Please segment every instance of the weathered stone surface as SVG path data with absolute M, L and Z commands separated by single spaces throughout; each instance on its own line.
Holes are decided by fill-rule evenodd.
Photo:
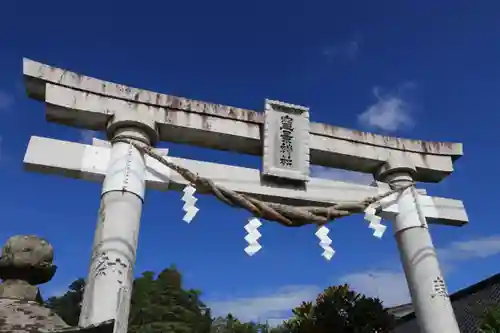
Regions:
M 62 319 L 49 309 L 44 307 L 37 302 L 19 299 L 0 298 L 0 332 L 19 333 L 26 333 L 39 332 L 42 330 L 56 330 L 70 328 Z
M 55 275 L 56 267 L 53 263 L 54 253 L 52 245 L 46 240 L 33 235 L 11 236 L 2 249 L 2 254 L 0 258 L 0 277 L 3 281 L 0 285 L 0 333 L 74 333 L 112 333 L 114 325 L 114 320 L 101 323 L 98 325 L 86 327 L 70 327 L 55 313 L 50 309 L 43 306 L 39 290 L 36 285 L 48 282 Z
M 18 333 L 37 332 L 44 330 L 57 330 L 70 328 L 62 319 L 49 309 L 43 306 L 39 290 L 36 285 L 47 282 L 53 277 L 57 266 L 53 266 L 54 249 L 46 240 L 32 236 L 15 236 L 10 238 L 3 247 L 0 259 L 0 277 L 3 281 L 0 285 L 0 332 Z
M 22 280 L 5 280 L 0 286 L 0 298 L 18 299 L 22 300 L 42 302 L 42 301 L 38 287 L 31 285 L 27 282 Z
M 54 251 L 52 245 L 45 240 L 33 235 L 27 235 L 25 236 L 14 236 L 9 239 L 2 249 L 2 254 L 0 258 L 0 278 L 3 280 L 23 280 L 33 285 L 42 284 L 48 282 L 55 275 L 56 268 L 53 264 Z

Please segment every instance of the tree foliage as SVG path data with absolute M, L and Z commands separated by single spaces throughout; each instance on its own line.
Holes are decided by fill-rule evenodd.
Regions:
M 85 280 L 81 278 L 76 280 L 68 287 L 68 291 L 63 295 L 59 297 L 51 297 L 45 302 L 47 307 L 51 308 L 53 310 L 67 323 L 72 326 L 77 326 L 81 309 L 81 303 L 83 299 L 83 295 L 85 284 Z
M 266 326 L 250 322 L 244 323 L 246 322 L 241 322 L 231 314 L 229 314 L 225 317 L 219 317 L 214 320 L 212 326 L 211 333 L 253 333 L 258 332 Z
M 187 333 L 195 332 L 204 333 L 209 333 L 212 321 L 209 309 L 200 301 L 200 292 L 196 290 L 184 290 L 182 287 L 182 277 L 179 271 L 173 266 L 164 270 L 154 280 L 154 273 L 150 272 L 143 273 L 141 277 L 135 280 L 132 293 L 131 310 L 129 321 L 129 332 L 136 333 L 147 333 L 164 332 Z
M 157 333 L 161 332 L 178 333 L 325 333 L 329 332 L 342 333 L 388 333 L 393 324 L 392 317 L 383 307 L 378 299 L 369 298 L 350 290 L 347 285 L 327 288 L 314 302 L 304 302 L 293 310 L 293 317 L 282 325 L 272 328 L 266 324 L 242 322 L 231 314 L 221 317 L 213 318 L 210 309 L 201 300 L 201 291 L 183 288 L 181 273 L 173 265 L 161 272 L 156 276 L 154 272 L 145 272 L 134 281 L 128 331 L 132 333 Z M 69 286 L 69 291 L 59 297 L 52 297 L 47 300 L 46 305 L 60 315 L 68 324 L 77 326 L 80 313 L 84 287 L 84 279 L 78 279 Z
M 480 333 L 500 333 L 500 304 L 494 304 L 496 305 L 489 306 L 486 310 L 482 317 L 482 321 L 480 329 Z
M 326 288 L 323 293 L 319 294 L 315 302 L 304 302 L 298 307 L 293 310 L 293 318 L 284 324 L 293 333 L 325 333 L 329 332 L 344 333 L 379 333 L 390 332 L 394 324 L 393 316 L 385 310 L 380 300 L 374 298 L 370 298 L 350 290 L 347 285 Z

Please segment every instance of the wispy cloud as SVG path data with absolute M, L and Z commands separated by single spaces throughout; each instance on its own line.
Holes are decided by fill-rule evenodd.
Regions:
M 14 99 L 13 95 L 4 91 L 0 91 L 0 111 L 10 109 L 14 103 Z
M 291 316 L 291 309 L 299 305 L 304 301 L 311 301 L 327 286 L 305 285 L 294 285 L 284 287 L 274 292 L 248 297 L 233 298 L 226 300 L 214 300 L 207 302 L 216 316 L 224 316 L 231 313 L 241 320 L 265 322 L 267 320 L 275 326 Z M 344 275 L 334 280 L 334 284 L 340 284 L 347 283 L 355 290 L 366 295 L 379 298 L 383 301 L 385 306 L 394 306 L 410 302 L 410 297 L 404 274 L 400 269 L 373 269 Z M 468 260 L 484 258 L 495 255 L 500 253 L 500 235 L 496 235 L 463 241 L 454 242 L 443 248 L 437 250 L 441 265 L 453 268 L 460 262 L 464 262 Z
M 410 297 L 404 273 L 400 270 L 369 270 L 367 271 L 345 275 L 338 281 L 341 283 L 348 283 L 357 291 L 370 296 L 376 296 L 383 300 L 386 306 L 392 306 L 410 302 Z M 442 269 L 449 272 L 457 267 L 458 263 L 474 259 L 479 259 L 489 257 L 500 253 L 500 235 L 495 235 L 464 241 L 454 242 L 445 247 L 436 250 Z
M 442 261 L 447 262 L 456 263 L 456 262 L 468 260 L 476 258 L 485 258 L 500 253 L 500 234 L 486 237 L 464 241 L 453 242 L 446 248 L 438 250 L 438 256 Z
M 373 175 L 357 172 L 344 170 L 331 168 L 320 166 L 311 166 L 311 176 L 314 177 L 334 180 L 353 183 L 365 185 L 371 184 L 373 180 Z
M 391 306 L 408 303 L 410 298 L 409 293 L 404 274 L 400 271 L 378 270 L 374 270 L 372 271 L 368 271 L 350 274 L 346 275 L 339 279 L 339 283 L 347 283 L 356 291 L 372 297 L 377 297 L 383 301 L 385 306 Z
M 358 115 L 358 120 L 362 126 L 374 129 L 378 129 L 387 132 L 394 132 L 403 129 L 408 129 L 415 125 L 414 113 L 415 107 L 408 99 L 411 92 L 415 90 L 416 86 L 413 82 L 407 82 L 397 87 L 396 91 L 383 92 L 380 87 L 374 87 L 372 92 L 376 100 L 373 104 L 366 108 L 364 112 Z
M 314 299 L 321 290 L 320 286 L 308 285 L 302 285 L 300 286 L 286 286 L 272 293 L 250 297 L 235 298 L 227 300 L 218 300 L 206 302 L 211 308 L 215 316 L 224 316 L 230 313 L 234 315 L 239 319 L 245 321 L 256 321 L 264 322 L 268 319 L 269 324 L 275 325 L 280 323 L 291 315 L 291 309 L 301 304 L 302 301 Z
M 360 50 L 360 42 L 356 40 L 351 40 L 346 42 L 327 47 L 323 50 L 323 54 L 329 62 L 335 59 L 339 59 L 351 61 L 354 61 L 357 57 Z

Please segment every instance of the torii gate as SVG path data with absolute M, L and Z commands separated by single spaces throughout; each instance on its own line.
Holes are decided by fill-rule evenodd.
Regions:
M 366 214 L 377 237 L 384 231 L 374 214 L 392 221 L 395 235 L 414 307 L 422 332 L 429 333 L 460 333 L 458 328 L 426 222 L 460 227 L 469 221 L 462 201 L 428 196 L 425 191 L 408 186 L 414 182 L 438 182 L 453 172 L 453 162 L 463 154 L 461 144 L 402 139 L 351 130 L 318 123 L 309 122 L 309 110 L 304 107 L 267 100 L 264 113 L 166 95 L 104 81 L 26 59 L 23 64 L 27 92 L 30 97 L 45 102 L 47 120 L 90 130 L 105 131 L 111 142 L 98 140 L 89 145 L 33 136 L 30 140 L 24 160 L 27 170 L 103 182 L 101 205 L 79 325 L 85 327 L 116 319 L 114 332 L 126 332 L 140 219 L 146 187 L 159 190 L 184 190 L 188 222 L 196 212 L 193 188 L 184 177 L 149 156 L 143 158 L 139 148 L 146 145 L 154 146 L 158 141 L 169 141 L 263 156 L 262 170 L 170 157 L 170 161 L 235 192 L 268 202 L 302 206 L 311 205 L 328 206 L 336 202 L 358 202 L 393 188 L 400 191 L 382 200 L 381 207 L 369 207 Z M 309 164 L 313 164 L 373 174 L 376 180 L 372 187 L 309 177 Z M 258 220 L 253 219 L 246 227 L 249 232 L 247 254 L 258 252 Z M 318 232 L 325 258 L 334 254 L 329 237 Z M 119 137 L 126 137 L 130 142 L 115 142 Z M 156 150 L 162 155 L 168 150 Z

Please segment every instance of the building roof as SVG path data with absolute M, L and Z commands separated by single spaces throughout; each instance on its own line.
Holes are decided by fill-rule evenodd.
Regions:
M 450 300 L 452 303 L 460 300 L 472 294 L 476 293 L 493 285 L 500 283 L 500 273 L 499 273 L 477 283 L 469 286 L 454 293 L 450 296 Z M 415 318 L 415 312 L 413 311 L 413 307 L 411 303 L 395 306 L 387 310 L 398 318 L 398 323 L 403 323 L 411 320 Z M 404 309 L 411 309 L 412 312 L 407 314 L 403 314 Z M 398 313 L 403 315 L 398 316 Z
M 388 312 L 397 318 L 400 318 L 414 311 L 413 306 L 411 303 L 406 303 L 408 304 L 404 304 L 392 307 L 387 309 Z

